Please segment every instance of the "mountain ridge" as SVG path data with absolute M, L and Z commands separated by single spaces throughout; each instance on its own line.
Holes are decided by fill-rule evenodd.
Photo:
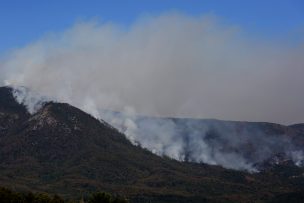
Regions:
M 92 191 L 101 190 L 128 197 L 133 202 L 222 202 L 226 201 L 237 202 L 263 201 L 272 199 L 275 195 L 304 189 L 303 169 L 288 163 L 272 167 L 267 171 L 256 174 L 226 169 L 219 166 L 211 166 L 206 164 L 188 163 L 183 163 L 164 157 L 159 157 L 144 149 L 139 146 L 134 146 L 124 135 L 108 124 L 101 122 L 90 115 L 68 104 L 52 102 L 45 103 L 39 111 L 32 115 L 28 114 L 24 106 L 11 99 L 11 89 L 0 88 L 0 112 L 1 126 L 5 125 L 7 129 L 1 131 L 0 142 L 0 185 L 11 187 L 21 190 L 43 191 L 60 194 L 66 197 L 74 196 L 79 197 L 86 191 Z M 6 119 L 12 117 L 16 120 Z
M 291 127 L 273 123 L 259 122 L 225 121 L 213 119 L 200 119 L 164 118 L 130 115 L 122 113 L 107 111 L 102 111 L 101 114 L 105 120 L 127 135 L 128 138 L 159 155 L 166 155 L 172 158 L 182 161 L 202 162 L 210 164 L 216 164 L 228 168 L 253 171 L 260 170 L 258 166 L 264 164 L 263 162 L 276 156 L 281 157 L 283 161 L 287 158 L 297 164 L 301 164 L 303 160 L 304 132 L 298 129 Z M 239 159 L 236 163 L 226 161 L 226 159 Z

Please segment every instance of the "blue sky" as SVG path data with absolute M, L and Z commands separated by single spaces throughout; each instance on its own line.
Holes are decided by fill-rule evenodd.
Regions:
M 0 23 L 1 27 L 0 38 L 0 54 L 15 48 L 21 47 L 40 38 L 45 34 L 49 32 L 60 32 L 71 26 L 78 21 L 95 19 L 103 21 L 108 21 L 125 25 L 129 25 L 142 15 L 150 14 L 155 15 L 172 11 L 178 11 L 188 15 L 194 16 L 208 14 L 213 14 L 219 17 L 223 23 L 231 24 L 239 26 L 244 32 L 254 36 L 270 38 L 278 38 L 296 40 L 303 34 L 304 26 L 304 0 L 231 0 L 227 1 L 213 0 L 116 0 L 109 1 L 95 0 L 30 0 L 0 0 Z

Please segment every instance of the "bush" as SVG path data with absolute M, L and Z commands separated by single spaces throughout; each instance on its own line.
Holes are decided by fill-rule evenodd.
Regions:
M 6 188 L 1 188 L 0 186 L 0 202 L 7 203 L 68 203 L 68 201 L 66 201 L 59 196 L 57 195 L 53 196 L 53 197 L 46 193 L 26 193 L 28 194 L 22 193 L 14 192 Z M 126 199 L 118 197 L 114 197 L 107 193 L 102 192 L 92 193 L 87 203 L 129 203 Z

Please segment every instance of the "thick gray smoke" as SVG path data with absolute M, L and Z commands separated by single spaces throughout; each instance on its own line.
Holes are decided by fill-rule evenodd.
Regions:
M 109 23 L 81 22 L 62 33 L 51 34 L 23 48 L 18 49 L 8 54 L 0 62 L 0 81 L 3 85 L 24 86 L 49 98 L 54 98 L 58 101 L 67 102 L 84 110 L 98 118 L 103 118 L 115 126 L 115 120 L 108 114 L 100 113 L 100 109 L 109 109 L 117 111 L 138 113 L 144 115 L 168 117 L 214 118 L 232 120 L 269 121 L 283 123 L 304 122 L 304 97 L 302 93 L 304 85 L 304 51 L 303 44 L 292 45 L 287 42 L 282 42 L 246 37 L 238 27 L 220 24 L 213 16 L 191 17 L 175 13 L 165 15 L 142 18 L 129 27 L 125 27 Z M 176 123 L 169 121 L 165 125 L 162 121 L 140 122 L 129 117 L 123 121 L 128 127 L 122 130 L 133 143 L 138 143 L 158 154 L 166 155 L 179 160 L 190 159 L 196 161 L 222 165 L 231 168 L 251 170 L 253 163 L 247 163 L 243 157 L 229 152 L 224 155 L 207 141 L 198 141 L 197 137 L 205 136 L 209 128 L 199 128 L 200 132 L 194 131 L 188 138 L 172 136 L 176 134 Z M 21 96 L 22 90 L 16 96 L 19 101 L 26 104 L 30 112 L 34 112 L 39 106 L 34 98 Z M 296 151 L 291 153 L 295 158 L 303 155 Z M 191 152 L 185 153 L 185 145 L 191 146 Z M 238 140 L 232 137 L 230 144 Z M 144 128 L 147 137 L 141 132 Z
M 304 157 L 303 146 L 297 146 L 297 140 L 292 140 L 290 136 L 277 130 L 284 127 L 276 124 L 266 123 L 268 124 L 241 122 L 224 121 L 214 120 L 192 119 L 164 118 L 137 116 L 131 112 L 125 113 L 114 112 L 102 109 L 101 113 L 106 120 L 125 134 L 133 144 L 141 146 L 160 156 L 167 156 L 180 161 L 188 161 L 222 166 L 228 168 L 239 170 L 246 170 L 250 172 L 257 172 L 262 166 L 264 162 L 269 162 L 272 164 L 277 164 L 284 160 L 292 160 L 297 166 L 304 166 Z
M 265 162 L 273 164 L 279 163 L 285 160 L 290 160 L 299 166 L 304 166 L 304 157 L 303 146 L 297 144 L 297 142 L 304 143 L 304 138 L 296 139 L 292 139 L 289 135 L 277 130 L 285 127 L 277 124 L 265 123 L 256 123 L 240 122 L 199 119 L 164 118 L 140 116 L 136 115 L 132 108 L 123 113 L 106 110 L 99 110 L 98 114 L 109 123 L 123 133 L 134 145 L 138 145 L 151 151 L 160 156 L 166 156 L 181 161 L 187 161 L 215 165 L 219 165 L 227 168 L 252 172 L 257 172 Z M 52 100 L 44 97 L 24 87 L 14 87 L 13 94 L 17 101 L 25 105 L 30 113 L 34 114 L 42 107 L 45 102 Z M 297 136 L 303 137 L 297 133 Z
M 303 122 L 304 108 L 303 80 L 304 70 L 304 50 L 303 45 L 292 46 L 287 43 L 258 39 L 251 39 L 243 35 L 238 27 L 220 24 L 214 17 L 191 17 L 173 13 L 156 17 L 147 17 L 139 20 L 131 26 L 127 28 L 113 24 L 105 23 L 84 22 L 77 24 L 63 33 L 51 34 L 23 48 L 17 49 L 0 62 L 0 80 L 5 84 L 24 86 L 50 97 L 71 103 L 97 116 L 96 107 L 121 111 L 132 108 L 139 114 L 159 116 L 213 118 L 231 120 L 267 121 L 283 123 Z

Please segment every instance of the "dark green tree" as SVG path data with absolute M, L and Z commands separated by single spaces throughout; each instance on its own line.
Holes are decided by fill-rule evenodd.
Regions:
M 108 194 L 104 192 L 96 192 L 98 193 L 93 193 L 90 197 L 88 203 L 109 203 L 113 202 L 111 200 L 111 195 Z

